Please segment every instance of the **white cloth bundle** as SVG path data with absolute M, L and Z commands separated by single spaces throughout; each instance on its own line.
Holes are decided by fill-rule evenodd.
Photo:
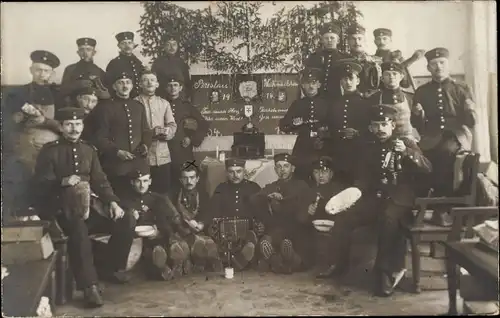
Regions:
M 354 187 L 350 187 L 342 191 L 336 195 L 331 198 L 327 203 L 325 207 L 325 210 L 328 214 L 333 215 L 342 212 L 346 210 L 356 203 L 360 198 L 362 194 L 359 188 Z

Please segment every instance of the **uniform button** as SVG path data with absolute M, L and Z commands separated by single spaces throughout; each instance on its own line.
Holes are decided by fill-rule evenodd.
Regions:
M 439 92 L 438 97 L 442 97 L 442 94 L 440 93 Z
M 77 162 L 75 162 L 75 166 L 78 166 L 80 164 Z
M 393 99 L 396 99 L 398 97 L 395 95 L 393 95 Z
M 443 110 L 443 106 L 439 106 L 439 109 L 442 110 Z
M 130 144 L 133 144 L 133 141 L 130 141 Z
M 129 130 L 129 133 L 132 134 L 132 130 Z
M 240 209 L 236 208 L 236 212 L 240 211 L 238 210 Z
M 76 148 L 73 148 L 73 151 L 76 152 Z
M 438 88 L 437 91 L 440 92 L 443 90 L 440 88 Z
M 238 193 L 240 191 L 237 190 L 234 192 Z
M 347 109 L 345 107 L 344 112 L 347 112 Z
M 240 196 L 236 195 L 236 199 L 240 198 L 238 197 Z
M 441 117 L 441 122 L 445 122 L 445 118 Z
M 444 129 L 444 126 L 442 125 L 439 127 L 442 129 Z
M 347 98 L 345 102 L 348 103 L 349 101 Z
M 442 102 L 441 98 L 440 100 L 438 100 L 439 103 L 443 103 Z
M 124 106 L 127 107 L 127 104 L 125 102 Z M 128 112 L 128 109 L 127 110 Z

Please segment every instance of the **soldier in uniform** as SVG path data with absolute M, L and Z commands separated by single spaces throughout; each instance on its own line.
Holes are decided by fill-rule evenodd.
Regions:
M 304 201 L 300 216 L 304 223 L 311 224 L 313 220 L 334 220 L 334 217 L 326 213 L 325 208 L 327 203 L 331 198 L 347 188 L 348 184 L 337 177 L 334 171 L 334 162 L 331 157 L 326 156 L 322 156 L 312 164 L 312 175 L 314 183 L 309 189 Z M 329 249 L 331 242 L 331 234 L 316 231 L 314 238 L 315 265 L 317 266 L 318 278 L 328 277 L 334 268 L 330 263 L 330 253 Z
M 111 237 L 108 243 L 109 255 L 106 271 L 110 279 L 117 283 L 126 283 L 129 278 L 125 271 L 128 257 L 134 235 L 135 221 L 132 215 L 124 212 L 118 204 L 119 200 L 115 195 L 101 167 L 95 148 L 80 138 L 83 127 L 84 110 L 79 108 L 62 108 L 57 113 L 57 119 L 61 121 L 63 138 L 45 145 L 42 149 L 37 159 L 34 180 L 37 198 L 35 207 L 41 219 L 46 220 L 56 220 L 68 238 L 68 250 L 70 263 L 78 288 L 83 289 L 86 306 L 97 307 L 103 304 L 102 297 L 97 286 L 98 280 L 93 261 L 91 242 L 89 236 L 89 229 L 111 230 Z M 109 216 L 105 217 L 97 213 L 90 213 L 89 205 L 90 197 L 90 190 L 94 191 L 109 208 Z
M 397 111 L 393 107 L 386 105 L 377 105 L 371 107 L 369 111 L 371 120 L 369 128 L 374 138 L 366 143 L 361 154 L 366 160 L 360 162 L 359 176 L 354 184 L 362 191 L 362 198 L 348 211 L 337 214 L 332 232 L 333 254 L 335 261 L 335 269 L 331 271 L 331 275 L 343 275 L 349 268 L 351 238 L 353 230 L 363 225 L 378 224 L 377 233 L 379 233 L 378 250 L 375 266 L 376 282 L 375 291 L 377 295 L 390 296 L 404 274 L 405 269 L 406 240 L 403 231 L 403 226 L 412 220 L 411 213 L 415 198 L 415 182 L 418 176 L 431 173 L 431 164 L 422 153 L 416 142 L 410 139 L 393 135 L 395 127 L 394 119 Z
M 382 85 L 381 89 L 370 97 L 370 105 L 384 104 L 389 105 L 397 109 L 396 128 L 396 133 L 400 136 L 411 138 L 418 142 L 420 138 L 417 130 L 412 127 L 411 120 L 411 110 L 413 98 L 413 94 L 404 90 L 400 87 L 400 83 L 404 75 L 405 69 L 400 63 L 394 62 L 384 62 L 381 64 L 382 78 Z
M 96 130 L 96 112 L 94 111 L 98 102 L 97 91 L 94 87 L 83 86 L 76 91 L 76 105 L 80 108 L 84 110 L 85 114 L 84 125 L 84 129 L 81 138 L 84 140 L 91 142 Z
M 366 31 L 364 27 L 356 23 L 355 23 L 349 27 L 347 31 L 348 39 L 348 43 L 350 50 L 350 58 L 354 58 L 362 67 L 362 71 L 360 74 L 360 83 L 357 89 L 366 96 L 368 96 L 378 88 L 380 84 L 380 73 L 379 66 L 382 62 L 381 57 L 368 55 L 365 48 L 366 42 L 365 35 Z
M 178 232 L 181 222 L 181 217 L 168 197 L 149 190 L 151 183 L 151 176 L 149 166 L 145 163 L 140 163 L 137 167 L 129 173 L 129 184 L 131 185 L 127 194 L 120 198 L 121 205 L 127 212 L 133 214 L 138 225 L 149 225 L 154 226 L 157 230 L 155 234 L 144 241 L 144 257 L 146 261 L 146 265 L 147 273 L 152 277 L 159 277 L 164 280 L 169 280 L 180 277 L 185 273 L 190 272 L 191 266 L 189 263 L 189 248 L 186 242 L 179 237 Z
M 318 94 L 321 86 L 321 69 L 306 69 L 301 72 L 301 83 L 306 95 L 302 98 L 293 102 L 284 117 L 280 120 L 279 125 L 280 130 L 286 133 L 294 132 L 298 134 L 292 153 L 296 161 L 295 164 L 296 168 L 295 177 L 308 181 L 310 177 L 310 163 L 326 152 L 323 140 L 327 135 L 328 131 L 326 120 L 328 110 L 330 107 L 326 100 Z
M 29 205 L 28 190 L 29 180 L 32 176 L 38 154 L 43 145 L 58 139 L 60 132 L 60 125 L 54 118 L 56 109 L 60 107 L 60 96 L 55 84 L 50 84 L 49 81 L 55 70 L 60 64 L 59 58 L 52 53 L 47 51 L 38 50 L 31 53 L 32 64 L 30 70 L 32 77 L 31 83 L 22 86 L 11 91 L 6 97 L 5 104 L 2 108 L 3 122 L 2 132 L 3 160 L 4 182 L 6 192 L 4 196 L 6 208 L 21 214 Z
M 133 76 L 127 73 L 120 72 L 109 77 L 113 82 L 113 87 L 116 97 L 99 104 L 95 109 L 96 129 L 93 142 L 99 150 L 101 155 L 101 162 L 113 188 L 118 195 L 121 196 L 124 185 L 128 184 L 128 180 L 127 176 L 134 168 L 138 161 L 146 161 L 149 148 L 152 142 L 152 134 L 147 121 L 144 106 L 139 102 L 130 98 L 130 93 L 133 87 Z
M 206 269 L 210 269 L 217 272 L 222 270 L 222 263 L 218 253 L 217 246 L 212 238 L 204 234 L 205 224 L 209 224 L 211 220 L 206 218 L 210 216 L 209 205 L 209 196 L 205 188 L 199 185 L 199 177 L 200 171 L 196 165 L 187 162 L 182 168 L 180 181 L 181 187 L 172 196 L 172 201 L 180 214 L 181 220 L 179 232 L 183 240 L 185 240 L 189 246 L 189 252 L 195 271 L 199 272 Z
M 408 67 L 423 57 L 425 50 L 418 50 L 414 53 L 410 59 L 404 61 L 402 54 L 400 50 L 392 50 L 391 46 L 392 42 L 392 30 L 385 28 L 378 28 L 373 31 L 374 38 L 374 42 L 377 47 L 375 55 L 381 58 L 383 62 L 394 62 L 401 63 L 403 70 L 403 78 L 401 81 L 400 86 L 404 88 L 410 88 L 412 85 L 412 81 L 409 72 Z
M 262 259 L 259 260 L 259 268 L 264 271 L 270 266 L 271 270 L 278 273 L 291 273 L 308 266 L 310 246 L 308 244 L 312 235 L 312 224 L 308 222 L 302 223 L 305 219 L 300 217 L 303 195 L 308 189 L 307 182 L 293 178 L 295 168 L 292 156 L 286 153 L 274 155 L 275 171 L 278 176 L 278 180 L 265 186 L 262 190 L 252 196 L 252 200 L 259 210 L 260 218 L 264 225 L 265 233 L 259 244 Z
M 428 62 L 427 67 L 432 76 L 431 81 L 419 87 L 415 93 L 411 117 L 413 125 L 419 132 L 421 136 L 420 146 L 433 165 L 434 169 L 431 185 L 437 196 L 448 196 L 453 194 L 453 170 L 456 154 L 460 150 L 471 150 L 472 130 L 478 121 L 472 92 L 466 84 L 457 82 L 450 78 L 448 62 L 449 52 L 446 48 L 436 48 L 424 54 Z M 441 225 L 449 225 L 451 220 L 447 214 L 434 212 L 434 221 Z
M 245 165 L 246 161 L 242 159 L 227 159 L 225 162 L 228 180 L 218 185 L 210 201 L 210 211 L 206 218 L 210 223 L 208 230 L 212 237 L 218 245 L 219 251 L 223 251 L 228 248 L 221 237 L 233 234 L 240 239 L 240 244 L 236 244 L 230 248 L 230 264 L 237 270 L 243 270 L 254 259 L 255 247 L 258 241 L 257 234 L 247 226 L 242 226 L 245 224 L 250 224 L 253 219 L 257 217 L 256 209 L 250 200 L 251 196 L 260 191 L 261 189 L 257 183 L 245 179 Z M 217 225 L 214 221 L 221 218 L 230 221 Z M 238 224 L 238 222 L 229 222 L 235 218 L 244 221 Z M 218 236 L 215 234 L 216 230 L 221 231 Z
M 354 60 L 348 60 L 346 59 L 338 62 L 334 70 L 341 78 L 340 83 L 343 91 L 343 95 L 336 99 L 328 111 L 327 118 L 330 141 L 328 145 L 330 156 L 337 159 L 338 167 L 337 166 L 338 177 L 352 182 L 357 166 L 356 159 L 358 158 L 359 144 L 363 135 L 366 135 L 369 120 L 367 116 L 367 109 L 368 105 L 367 101 L 357 89 L 360 82 L 359 75 L 362 70 L 362 66 Z
M 96 52 L 95 48 L 97 43 L 95 39 L 86 37 L 77 39 L 76 43 L 78 47 L 77 53 L 80 57 L 80 61 L 66 67 L 63 73 L 61 84 L 61 93 L 63 97 L 65 97 L 67 105 L 75 101 L 73 94 L 78 93 L 79 89 L 88 87 L 96 89 L 96 93 L 99 99 L 106 99 L 110 98 L 109 94 L 103 85 L 103 81 L 105 80 L 105 72 L 93 62 L 93 57 L 95 56 Z
M 167 100 L 170 104 L 177 126 L 177 130 L 174 137 L 167 142 L 171 153 L 172 163 L 172 184 L 176 184 L 180 177 L 181 166 L 186 162 L 194 160 L 193 148 L 200 146 L 208 133 L 209 123 L 204 119 L 199 110 L 190 103 L 182 98 L 179 94 L 182 92 L 184 83 L 183 78 L 180 74 L 175 74 L 166 79 Z
M 309 56 L 305 62 L 304 65 L 309 68 L 317 68 L 322 70 L 324 78 L 321 81 L 321 92 L 327 94 L 327 98 L 334 100 L 341 96 L 340 83 L 340 77 L 334 69 L 334 66 L 337 60 L 347 57 L 344 54 L 337 50 L 337 46 L 339 42 L 341 30 L 338 24 L 327 24 L 322 27 L 320 31 L 321 37 L 321 48 Z
M 134 98 L 139 95 L 140 76 L 145 69 L 144 65 L 142 63 L 132 51 L 138 46 L 134 42 L 134 33 L 126 31 L 128 32 L 124 32 L 118 33 L 115 37 L 118 42 L 118 46 L 120 50 L 119 56 L 110 61 L 106 68 L 106 84 L 111 91 L 114 81 L 113 77 L 117 74 L 124 72 L 129 73 L 132 77 L 133 88 L 129 98 Z
M 161 97 L 166 98 L 167 96 L 166 86 L 168 85 L 168 78 L 175 74 L 181 74 L 184 81 L 184 89 L 182 92 L 186 100 L 191 101 L 192 97 L 192 84 L 189 70 L 189 66 L 179 55 L 179 41 L 175 36 L 167 35 L 163 38 L 164 48 L 164 55 L 158 57 L 153 63 L 151 67 L 151 70 L 156 73 L 161 80 L 162 84 L 159 89 Z
M 169 102 L 162 98 L 154 94 L 159 85 L 156 74 L 150 71 L 146 71 L 141 76 L 141 94 L 134 99 L 144 105 L 146 116 L 149 126 L 153 131 L 153 141 L 148 154 L 148 160 L 150 165 L 152 181 L 151 189 L 155 192 L 165 194 L 171 189 L 171 152 L 168 145 L 168 141 L 172 139 L 176 133 L 177 127 Z

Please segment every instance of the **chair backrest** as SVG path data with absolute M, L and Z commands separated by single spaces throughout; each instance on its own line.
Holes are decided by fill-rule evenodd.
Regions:
M 464 160 L 462 165 L 463 179 L 459 187 L 456 192 L 456 196 L 462 196 L 467 197 L 467 205 L 471 206 L 475 205 L 476 201 L 477 194 L 478 180 L 479 166 L 480 162 L 479 161 L 480 155 L 472 152 L 468 152 Z
M 461 234 L 463 229 L 464 223 L 466 227 L 465 234 L 465 238 L 471 238 L 474 236 L 473 227 L 479 223 L 490 218 L 494 218 L 498 219 L 499 210 L 498 207 L 455 207 L 451 209 L 451 214 L 453 218 L 453 223 L 451 231 L 448 237 L 448 241 L 459 241 L 461 238 Z

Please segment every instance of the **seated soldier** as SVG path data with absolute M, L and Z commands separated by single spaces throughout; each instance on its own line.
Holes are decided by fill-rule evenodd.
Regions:
M 222 263 L 218 253 L 217 246 L 212 238 L 206 235 L 202 232 L 204 228 L 211 220 L 207 220 L 209 199 L 208 193 L 203 187 L 199 186 L 200 174 L 198 167 L 193 164 L 187 163 L 182 167 L 180 174 L 180 181 L 181 187 L 175 187 L 178 191 L 172 195 L 172 201 L 181 217 L 181 221 L 179 225 L 179 232 L 181 236 L 189 245 L 191 259 L 196 271 L 203 271 L 208 268 L 217 272 L 222 271 Z
M 310 187 L 309 192 L 304 201 L 304 207 L 300 216 L 301 220 L 304 224 L 311 224 L 313 220 L 334 220 L 335 217 L 327 213 L 325 210 L 327 202 L 333 197 L 347 188 L 348 184 L 338 179 L 334 173 L 334 163 L 331 157 L 322 156 L 312 164 L 312 174 L 314 185 Z M 317 231 L 314 239 L 315 245 L 315 264 L 318 268 L 318 277 L 320 278 L 328 276 L 331 269 L 330 262 L 331 255 L 328 250 L 330 243 L 330 234 L 322 235 L 322 232 Z
M 60 121 L 62 129 L 62 139 L 45 144 L 37 158 L 34 179 L 35 208 L 41 219 L 58 222 L 68 239 L 68 249 L 69 261 L 78 289 L 83 289 L 85 305 L 89 307 L 98 307 L 103 305 L 102 295 L 98 287 L 98 279 L 94 261 L 91 242 L 89 236 L 89 229 L 101 229 L 112 233 L 106 248 L 109 250 L 105 271 L 108 278 L 117 283 L 125 283 L 129 281 L 129 277 L 125 270 L 134 235 L 135 221 L 132 215 L 124 211 L 118 204 L 119 200 L 115 195 L 101 167 L 95 148 L 80 138 L 83 128 L 84 109 L 76 108 L 61 108 L 56 114 L 56 119 Z M 90 198 L 91 190 L 95 192 L 109 210 L 109 215 L 103 216 L 97 213 L 90 213 Z
M 375 291 L 377 295 L 386 296 L 391 295 L 405 273 L 405 257 L 407 246 L 402 226 L 412 219 L 412 209 L 415 198 L 415 181 L 419 175 L 431 173 L 431 166 L 429 160 L 424 156 L 416 143 L 411 139 L 394 136 L 396 110 L 390 106 L 384 105 L 376 105 L 369 108 L 371 121 L 369 129 L 375 138 L 367 143 L 361 156 L 367 160 L 360 164 L 359 175 L 355 184 L 362 192 L 362 197 L 352 210 L 338 214 L 332 231 L 333 253 L 336 260 L 336 267 L 332 274 L 339 275 L 343 274 L 349 269 L 351 235 L 353 231 L 359 227 L 376 223 L 379 236 L 378 245 L 378 251 L 375 264 L 376 282 Z
M 232 266 L 237 270 L 242 270 L 247 267 L 254 257 L 255 251 L 255 246 L 258 240 L 256 233 L 252 230 L 252 225 L 253 221 L 256 217 L 256 210 L 250 201 L 250 197 L 261 189 L 257 183 L 245 179 L 245 165 L 246 161 L 242 159 L 227 159 L 225 162 L 228 180 L 218 185 L 211 199 L 209 212 L 205 218 L 210 224 L 208 230 L 210 235 L 218 245 L 218 250 L 226 255 L 231 267 Z
M 151 177 L 149 167 L 146 163 L 139 164 L 129 175 L 131 185 L 129 193 L 121 199 L 122 205 L 126 210 L 133 214 L 137 221 L 137 225 L 151 225 L 155 227 L 156 233 L 150 237 L 145 238 L 144 243 L 144 251 L 143 255 L 146 261 L 147 274 L 152 277 L 156 276 L 166 280 L 182 276 L 184 272 L 190 272 L 190 265 L 188 261 L 189 251 L 187 244 L 176 233 L 181 221 L 179 215 L 168 197 L 149 191 L 151 183 Z
M 309 188 L 305 181 L 293 178 L 295 166 L 291 155 L 285 153 L 274 155 L 275 171 L 278 176 L 278 180 L 266 186 L 251 198 L 260 211 L 260 218 L 264 224 L 265 233 L 260 242 L 260 249 L 262 258 L 259 262 L 259 270 L 265 270 L 270 266 L 272 271 L 280 273 L 290 273 L 308 266 L 307 262 L 311 258 L 306 254 L 310 249 L 308 245 L 309 240 L 308 236 L 312 235 L 312 224 L 302 224 L 299 219 L 299 215 L 302 204 L 302 196 Z

